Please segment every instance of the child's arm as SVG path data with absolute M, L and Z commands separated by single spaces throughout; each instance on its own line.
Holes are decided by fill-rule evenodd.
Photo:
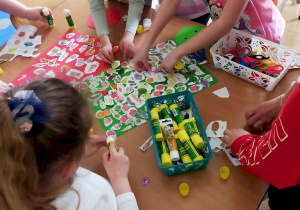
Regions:
M 163 60 L 161 66 L 155 71 L 157 72 L 164 69 L 170 72 L 174 71 L 174 65 L 180 60 L 182 56 L 192 53 L 206 46 L 224 36 L 230 32 L 236 23 L 240 18 L 241 14 L 248 2 L 248 0 L 227 0 L 221 15 L 219 19 L 215 21 L 204 29 L 191 39 L 178 47 L 173 51 Z
M 146 70 L 151 71 L 151 67 L 148 63 L 149 54 L 148 53 L 151 46 L 154 41 L 159 34 L 172 16 L 173 16 L 179 5 L 181 1 L 182 0 L 164 0 L 160 6 L 157 13 L 156 14 L 152 25 L 148 33 L 144 43 L 134 56 L 134 65 L 136 70 L 141 71 Z
M 241 134 L 241 129 L 235 130 L 225 130 L 223 139 L 229 146 L 231 143 L 231 149 L 234 155 L 236 155 L 245 168 L 247 170 L 275 186 L 280 189 L 292 186 L 298 184 L 300 175 L 300 167 L 298 167 L 300 160 L 299 150 L 300 142 L 300 113 L 299 109 L 300 105 L 300 85 L 299 83 L 292 91 L 283 106 L 278 116 L 272 124 L 272 129 L 263 136 L 257 135 L 253 135 Z
M 0 95 L 3 93 L 7 92 L 9 90 L 9 86 L 5 83 L 0 80 Z
M 125 32 L 122 39 L 120 43 L 120 48 L 123 53 L 123 60 L 127 60 L 133 57 L 135 48 L 133 43 L 135 32 L 136 34 L 137 27 L 141 18 L 141 15 L 143 11 L 144 4 L 144 0 L 129 0 L 129 4 L 128 17 L 126 25 Z
M 0 10 L 2 11 L 21 18 L 25 18 L 29 20 L 40 20 L 44 22 L 47 22 L 42 12 L 42 9 L 43 11 L 44 7 L 35 7 L 29 8 L 17 1 L 11 0 L 0 1 Z M 51 14 L 51 10 L 49 10 L 50 12 Z

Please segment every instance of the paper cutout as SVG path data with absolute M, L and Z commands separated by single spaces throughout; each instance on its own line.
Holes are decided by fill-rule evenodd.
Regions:
M 127 21 L 128 16 L 126 15 L 125 15 L 122 17 L 123 21 Z
M 191 25 L 193 26 L 189 26 L 182 29 L 177 33 L 174 40 L 177 45 L 178 46 L 188 41 L 189 40 L 199 32 L 205 28 L 205 26 L 199 25 Z
M 115 25 L 120 21 L 121 17 L 121 16 L 120 12 L 116 9 L 110 8 L 106 8 L 106 13 L 107 23 L 108 27 L 111 27 Z M 95 27 L 93 19 L 91 15 L 89 15 L 86 22 L 87 22 L 87 25 L 91 28 L 95 29 Z M 102 27 L 104 26 L 100 26 L 98 27 Z
M 233 155 L 230 148 L 226 145 L 224 146 L 224 151 L 230 160 L 233 164 L 234 166 L 238 166 L 241 165 L 240 161 Z
M 211 147 L 211 150 L 216 153 L 222 150 L 223 150 L 225 149 L 221 146 L 222 142 L 218 137 L 211 137 L 209 142 Z
M 15 57 L 20 55 L 24 57 L 35 57 L 39 56 L 39 53 L 35 54 L 32 54 L 39 49 L 34 48 L 36 47 L 36 46 L 41 44 L 41 36 L 39 35 L 32 39 L 29 37 L 33 37 L 37 30 L 37 28 L 33 26 L 29 25 L 20 25 L 18 28 L 9 40 L 5 46 L 0 53 L 0 57 L 1 56 L 5 54 L 10 54 L 15 55 L 8 61 L 12 61 Z M 32 44 L 27 44 L 30 43 Z
M 221 98 L 229 98 L 229 93 L 226 87 L 225 87 L 223 88 L 222 88 L 213 92 L 211 92 Z
M 210 123 L 209 123 L 206 130 L 207 137 L 223 137 L 223 134 L 227 127 L 227 121 L 214 121 Z M 214 131 L 212 131 L 212 126 L 214 123 L 218 123 L 219 127 L 218 126 L 218 130 Z
M 153 144 L 152 137 L 149 137 L 145 142 L 140 148 L 144 153 L 147 149 L 149 149 Z
M 150 28 L 152 24 L 152 23 L 151 19 L 145 18 L 143 21 L 143 25 L 144 31 L 146 31 L 150 30 Z

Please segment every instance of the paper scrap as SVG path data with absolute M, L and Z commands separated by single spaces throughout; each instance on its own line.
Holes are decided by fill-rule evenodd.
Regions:
M 223 137 L 223 134 L 227 127 L 227 121 L 214 121 L 210 123 L 209 123 L 206 130 L 207 137 Z M 214 123 L 218 123 L 219 125 L 218 130 L 216 131 L 212 131 L 212 126 Z
M 221 146 L 222 142 L 218 137 L 212 137 L 209 142 L 211 147 L 211 150 L 216 153 L 222 150 L 223 150 L 225 149 Z
M 226 87 L 224 87 L 220 89 L 213 92 L 213 94 L 214 94 L 220 97 L 221 98 L 229 98 L 229 93 Z
M 233 155 L 230 148 L 226 145 L 225 146 L 224 151 L 230 160 L 233 164 L 234 166 L 238 166 L 241 165 L 240 161 Z
M 152 24 L 152 23 L 151 19 L 147 18 L 146 17 L 143 21 L 143 25 L 144 31 L 148 31 L 150 28 Z
M 125 15 L 122 17 L 123 21 L 127 21 L 128 16 L 126 15 Z
M 149 149 L 153 144 L 152 137 L 149 137 L 146 141 L 140 148 L 144 153 L 147 149 Z

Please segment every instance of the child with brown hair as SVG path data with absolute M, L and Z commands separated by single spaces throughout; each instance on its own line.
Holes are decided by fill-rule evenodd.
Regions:
M 85 169 L 79 167 L 80 161 L 84 156 L 92 155 L 102 146 L 106 144 L 105 139 L 95 136 L 89 138 L 89 131 L 92 125 L 92 116 L 86 100 L 72 87 L 57 79 L 39 79 L 21 87 L 10 89 L 4 84 L 0 82 L 0 89 L 6 93 L 0 94 L 0 210 L 62 209 L 80 209 L 84 210 L 103 209 L 131 209 L 138 209 L 134 195 L 131 191 L 128 179 L 129 161 L 122 148 L 116 151 L 114 145 L 110 145 L 110 150 L 103 154 L 103 161 L 104 167 L 110 179 L 111 185 L 103 178 Z
M 223 140 L 226 144 L 230 146 L 232 152 L 240 161 L 246 170 L 271 184 L 268 190 L 269 201 L 269 205 L 272 210 L 293 209 L 300 209 L 299 197 L 300 193 L 300 157 L 299 153 L 300 139 L 300 114 L 299 110 L 300 102 L 300 76 L 296 83 L 292 84 L 292 87 L 285 93 L 269 101 L 267 101 L 252 109 L 246 112 L 247 124 L 260 132 L 268 131 L 261 135 L 253 135 L 241 128 L 235 129 L 229 129 L 225 130 Z

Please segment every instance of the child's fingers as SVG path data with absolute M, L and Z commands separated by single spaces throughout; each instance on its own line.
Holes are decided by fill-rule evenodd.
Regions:
M 264 121 L 262 120 L 258 120 L 253 126 L 254 129 L 259 130 L 263 130 Z
M 231 130 L 227 129 L 224 131 L 224 137 L 225 135 L 230 136 L 230 134 L 233 132 Z
M 109 160 L 110 153 L 111 152 L 107 151 L 102 155 L 103 164 L 106 165 L 107 164 Z
M 115 142 L 111 141 L 113 142 L 110 142 L 109 151 L 112 156 L 114 156 L 117 152 L 115 146 Z
M 255 113 L 255 109 L 253 109 L 246 111 L 245 114 L 246 119 L 248 119 L 252 117 Z
M 253 126 L 256 122 L 260 120 L 261 119 L 256 116 L 256 115 L 252 115 L 251 117 L 247 119 L 247 123 L 249 126 Z
M 111 49 L 108 53 L 109 57 L 109 60 L 112 62 L 114 62 L 114 55 Z
M 156 73 L 161 71 L 164 67 L 165 66 L 161 65 L 154 71 Z
M 112 62 L 109 58 L 109 56 L 107 56 L 105 51 L 104 50 L 100 50 L 99 54 L 102 60 L 107 63 L 111 64 Z
M 125 153 L 124 149 L 121 147 L 119 147 L 118 152 L 120 154 L 124 155 Z

